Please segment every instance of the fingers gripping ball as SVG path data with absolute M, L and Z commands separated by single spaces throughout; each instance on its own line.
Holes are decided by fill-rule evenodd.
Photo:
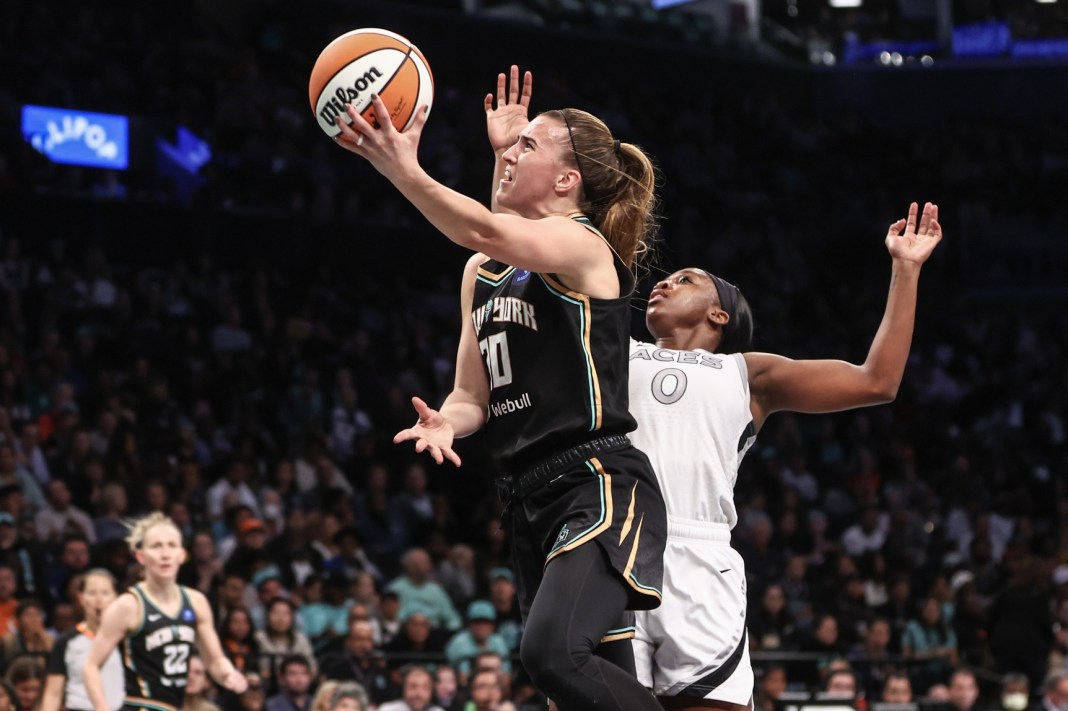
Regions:
M 349 102 L 373 125 L 378 125 L 371 99 L 372 94 L 379 95 L 388 109 L 393 125 L 402 132 L 414 122 L 416 109 L 422 105 L 430 106 L 433 99 L 433 79 L 429 66 L 421 52 L 404 37 L 384 29 L 362 28 L 341 35 L 326 46 L 316 60 L 309 82 L 309 96 L 311 107 L 322 130 L 332 138 L 341 133 L 337 123 L 341 120 L 349 121 L 344 106 Z

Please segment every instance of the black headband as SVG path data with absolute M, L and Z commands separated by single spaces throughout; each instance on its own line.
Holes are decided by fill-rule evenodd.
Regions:
M 737 314 L 738 299 L 739 291 L 738 287 L 715 275 L 709 274 L 717 290 L 721 306 L 729 315 L 733 324 Z
M 730 340 L 731 335 L 737 330 L 738 324 L 737 312 L 740 292 L 738 287 L 715 275 L 709 274 L 716 288 L 722 309 L 729 315 L 729 322 L 724 326 L 721 347 Z
M 572 150 L 584 189 L 591 205 L 598 206 L 601 200 L 601 196 L 595 195 L 592 186 L 586 180 L 582 165 L 581 155 L 577 150 L 571 126 L 567 117 L 566 110 L 562 109 L 559 112 L 567 130 Z M 622 161 L 621 157 L 622 153 L 620 145 L 620 141 L 617 138 L 613 143 L 613 148 L 618 160 Z

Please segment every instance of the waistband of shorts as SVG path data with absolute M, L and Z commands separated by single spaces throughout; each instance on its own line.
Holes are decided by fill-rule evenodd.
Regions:
M 563 473 L 574 465 L 593 457 L 630 446 L 630 439 L 625 435 L 609 435 L 588 441 L 558 453 L 520 472 L 510 474 L 495 480 L 500 500 L 505 503 L 515 500 L 521 499 Z
M 731 530 L 729 524 L 718 522 L 712 522 L 674 517 L 669 514 L 667 518 L 667 532 L 669 537 L 682 538 L 706 541 L 729 545 L 731 538 Z

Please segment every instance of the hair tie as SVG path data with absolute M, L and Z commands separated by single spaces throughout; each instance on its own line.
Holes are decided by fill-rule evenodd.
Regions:
M 613 149 L 617 156 L 621 154 L 621 142 L 616 138 L 613 143 Z

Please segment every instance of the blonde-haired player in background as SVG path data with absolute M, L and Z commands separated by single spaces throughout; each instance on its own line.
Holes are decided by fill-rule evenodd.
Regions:
M 248 686 L 245 678 L 224 655 L 214 625 L 211 609 L 205 596 L 198 591 L 176 584 L 178 571 L 185 558 L 180 530 L 170 518 L 157 511 L 131 524 L 127 541 L 137 560 L 144 567 L 144 580 L 118 597 L 105 611 L 85 666 L 84 681 L 95 711 L 110 711 L 104 692 L 100 672 L 101 667 L 113 650 L 121 643 L 126 690 L 123 708 L 129 711 L 181 711 L 184 702 L 189 660 L 195 645 L 204 658 L 208 672 L 223 688 L 242 694 Z

